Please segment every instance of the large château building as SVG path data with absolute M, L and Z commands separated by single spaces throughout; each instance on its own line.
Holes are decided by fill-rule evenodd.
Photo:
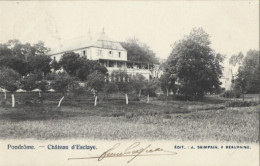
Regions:
M 54 59 L 59 61 L 63 54 L 67 52 L 73 52 L 77 53 L 81 56 L 85 56 L 88 60 L 97 60 L 101 65 L 105 66 L 108 70 L 109 75 L 115 70 L 124 70 L 130 75 L 134 75 L 138 73 L 143 75 L 147 79 L 148 79 L 160 76 L 159 70 L 155 66 L 157 65 L 146 62 L 134 61 L 129 61 L 127 58 L 127 50 L 124 49 L 119 42 L 112 39 L 106 36 L 104 29 L 103 32 L 94 37 L 89 33 L 87 37 L 82 37 L 74 39 L 62 44 L 58 47 L 52 50 L 48 54 Z

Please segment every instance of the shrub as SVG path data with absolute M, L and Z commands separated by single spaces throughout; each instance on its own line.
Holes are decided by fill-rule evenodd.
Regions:
M 203 96 L 197 97 L 199 96 L 195 96 L 187 95 L 187 96 L 179 94 L 175 94 L 177 95 L 172 96 L 172 99 L 176 100 L 185 101 L 199 101 L 203 99 Z
M 128 119 L 132 119 L 134 117 L 134 113 L 132 112 L 128 112 L 125 114 L 125 118 Z
M 71 90 L 73 95 L 76 96 L 78 96 L 83 95 L 87 93 L 87 91 L 86 87 L 80 86 L 74 86 Z
M 166 114 L 162 116 L 164 117 L 162 118 L 167 119 L 171 119 L 172 118 L 171 115 Z
M 226 107 L 243 107 L 256 106 L 258 103 L 254 101 L 228 101 L 225 103 Z
M 228 98 L 240 98 L 241 94 L 241 93 L 237 91 L 233 91 L 227 90 L 229 91 L 226 91 L 220 95 L 221 97 Z

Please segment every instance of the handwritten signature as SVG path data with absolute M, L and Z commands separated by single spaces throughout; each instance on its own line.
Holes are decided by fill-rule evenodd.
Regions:
M 156 156 L 175 155 L 178 153 L 170 151 L 166 151 L 161 148 L 151 148 L 151 144 L 147 145 L 148 146 L 142 147 L 139 145 L 142 143 L 138 142 L 135 142 L 128 147 L 122 152 L 115 152 L 115 150 L 119 148 L 121 144 L 119 143 L 116 144 L 111 148 L 102 153 L 100 156 L 91 157 L 77 158 L 68 158 L 68 160 L 87 159 L 98 159 L 98 161 L 101 161 L 106 158 L 125 157 L 131 157 L 131 159 L 126 162 L 129 163 L 139 156 Z M 158 153 L 155 153 L 156 152 Z

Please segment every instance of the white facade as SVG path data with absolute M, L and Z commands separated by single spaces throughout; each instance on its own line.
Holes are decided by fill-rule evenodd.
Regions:
M 89 57 L 87 54 L 87 58 L 93 60 L 103 59 L 116 60 L 122 60 L 127 61 L 127 51 L 125 50 L 116 50 L 112 49 L 102 48 L 91 47 L 89 52 Z
M 77 50 L 73 50 L 73 52 L 79 54 L 81 56 L 85 56 L 88 58 L 86 59 L 93 60 L 105 59 L 114 60 L 122 60 L 127 61 L 127 51 L 125 50 L 118 50 L 103 48 L 91 47 L 87 47 L 89 48 L 85 48 Z M 62 56 L 65 52 L 61 53 L 59 53 L 51 56 L 54 58 L 54 56 L 57 61 L 59 61 Z M 69 52 L 68 50 L 67 52 Z
M 120 43 L 111 39 L 106 36 L 104 32 L 97 37 L 99 38 L 93 39 L 91 36 L 78 38 L 74 41 L 70 41 L 61 45 L 61 46 L 57 48 L 52 50 L 49 54 L 55 60 L 59 61 L 64 53 L 68 52 L 72 52 L 77 53 L 81 56 L 86 56 L 90 60 L 97 60 L 108 69 L 108 74 L 111 74 L 115 70 L 125 70 L 130 75 L 134 75 L 138 73 L 143 75 L 148 81 L 153 73 L 151 69 L 152 69 L 152 65 L 147 64 L 142 62 L 132 62 L 127 60 L 127 51 L 122 47 Z

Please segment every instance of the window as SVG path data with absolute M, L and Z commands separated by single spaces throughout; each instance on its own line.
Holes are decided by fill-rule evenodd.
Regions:
M 108 52 L 109 56 L 113 57 L 113 51 L 110 51 Z
M 114 63 L 115 64 L 113 61 L 109 61 L 109 67 L 114 67 Z
M 118 52 L 119 59 L 121 56 L 121 52 Z
M 117 62 L 117 67 L 120 68 L 122 67 L 122 62 Z
M 98 51 L 98 56 L 102 56 L 102 50 L 100 48 Z
M 83 57 L 84 56 L 86 55 L 86 51 L 84 50 L 82 53 Z

